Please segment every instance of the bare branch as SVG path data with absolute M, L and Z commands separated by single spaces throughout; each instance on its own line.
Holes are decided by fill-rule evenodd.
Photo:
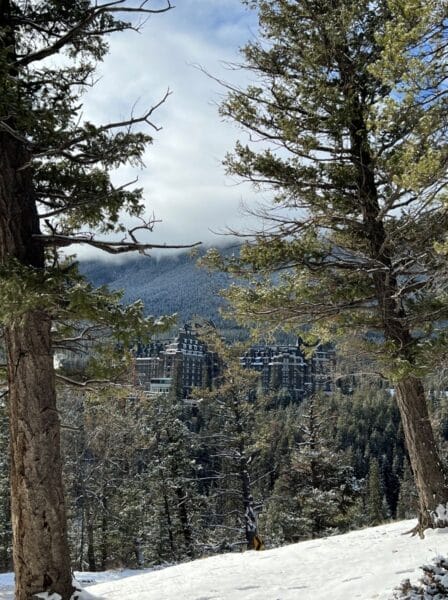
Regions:
M 85 389 L 89 391 L 94 391 L 95 388 L 90 386 L 106 385 L 109 386 L 118 385 L 112 381 L 107 379 L 103 380 L 87 380 L 83 382 L 75 380 L 66 376 L 60 374 L 56 374 L 56 378 L 67 385 L 71 385 L 75 387 L 79 387 Z M 125 384 L 119 383 L 120 387 L 125 387 Z
M 45 213 L 39 214 L 39 219 L 46 219 L 88 204 L 92 201 L 89 198 L 75 202 L 77 203 L 70 204 L 71 200 L 71 196 L 65 196 L 62 194 L 53 194 L 52 197 L 64 203 L 63 205 L 50 211 Z M 120 192 L 130 186 L 138 182 L 138 176 L 132 180 L 123 184 L 118 187 L 111 186 L 114 193 Z M 39 197 L 39 202 L 47 206 L 52 206 L 51 202 L 47 202 L 40 198 Z
M 130 128 L 134 125 L 141 123 L 145 123 L 156 131 L 162 130 L 150 120 L 151 115 L 161 106 L 165 103 L 167 99 L 172 93 L 170 89 L 168 89 L 160 100 L 139 117 L 132 116 L 128 119 L 122 121 L 112 122 L 96 128 L 95 133 L 97 134 L 124 127 L 128 127 Z M 60 153 L 63 154 L 65 150 L 69 149 L 87 140 L 91 133 L 83 132 L 76 137 L 70 138 L 63 144 L 59 147 L 47 150 L 34 154 L 34 158 L 53 156 Z M 69 157 L 74 159 L 77 157 Z
M 112 254 L 118 254 L 130 252 L 138 252 L 144 254 L 146 250 L 157 249 L 186 249 L 196 247 L 202 244 L 202 242 L 197 242 L 192 244 L 180 245 L 158 244 L 148 244 L 123 241 L 117 242 L 111 242 L 104 240 L 98 240 L 93 237 L 89 237 L 83 234 L 78 236 L 52 235 L 36 234 L 33 237 L 42 241 L 46 245 L 60 247 L 67 247 L 76 244 L 86 244 Z

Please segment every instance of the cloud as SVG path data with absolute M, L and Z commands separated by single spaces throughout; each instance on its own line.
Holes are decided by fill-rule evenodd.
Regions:
M 109 54 L 100 69 L 101 79 L 85 100 L 85 117 L 98 122 L 128 117 L 135 102 L 134 112 L 143 111 L 158 102 L 168 87 L 173 93 L 154 115 L 154 122 L 164 128 L 154 135 L 154 142 L 145 156 L 146 168 L 138 173 L 140 184 L 144 187 L 148 210 L 161 220 L 150 239 L 155 243 L 188 243 L 200 240 L 209 243 L 223 243 L 210 231 L 243 225 L 240 204 L 253 198 L 253 192 L 247 184 L 238 185 L 225 175 L 221 160 L 242 134 L 233 124 L 221 120 L 217 106 L 225 93 L 218 83 L 203 73 L 198 66 L 217 77 L 243 84 L 247 77 L 245 72 L 229 72 L 223 63 L 239 61 L 238 49 L 252 36 L 255 29 L 255 15 L 243 7 L 239 0 L 179 0 L 174 11 L 152 17 L 145 25 L 141 34 L 128 32 L 111 38 Z M 118 182 L 132 180 L 136 173 L 129 168 L 124 168 L 114 176 Z

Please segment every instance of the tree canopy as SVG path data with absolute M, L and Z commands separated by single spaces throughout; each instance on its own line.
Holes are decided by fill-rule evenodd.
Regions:
M 172 9 L 169 0 L 144 0 L 139 3 L 123 0 L 101 2 L 86 0 L 41 2 L 37 0 L 0 0 L 0 266 L 1 296 L 0 321 L 3 327 L 8 367 L 8 392 L 11 439 L 11 487 L 17 600 L 27 600 L 37 592 L 56 592 L 65 600 L 71 596 L 72 588 L 61 477 L 59 420 L 56 402 L 53 356 L 55 348 L 79 343 L 83 337 L 90 338 L 95 327 L 113 331 L 126 343 L 130 336 L 150 333 L 169 323 L 143 317 L 142 302 L 127 308 L 121 305 L 119 295 L 95 289 L 78 274 L 73 258 L 66 258 L 66 250 L 81 243 L 114 254 L 136 250 L 142 253 L 155 246 L 138 242 L 142 229 L 151 231 L 155 221 L 145 218 L 143 190 L 133 181 L 119 187 L 112 182 L 111 171 L 127 163 L 140 168 L 145 149 L 152 141 L 151 131 L 159 129 L 152 119 L 155 111 L 170 93 L 150 102 L 141 115 L 130 113 L 126 119 L 97 125 L 83 118 L 83 95 L 95 82 L 95 68 L 108 52 L 107 36 L 128 30 L 140 30 L 144 20 Z M 124 213 L 136 219 L 133 226 L 125 227 L 122 220 Z
M 446 351 L 447 334 L 446 259 L 440 251 L 445 242 L 448 220 L 446 196 L 446 121 L 445 66 L 446 9 L 439 3 L 336 0 L 328 3 L 321 0 L 256 0 L 246 3 L 259 10 L 259 38 L 243 47 L 244 67 L 251 72 L 256 82 L 242 90 L 231 86 L 220 113 L 236 122 L 250 135 L 249 143 L 239 142 L 225 161 L 229 173 L 250 181 L 271 199 L 255 211 L 263 223 L 257 232 L 248 232 L 239 257 L 227 261 L 212 251 L 209 262 L 246 277 L 250 285 L 234 286 L 227 292 L 242 321 L 302 331 L 311 338 L 323 340 L 355 335 L 381 364 L 382 373 L 396 384 L 402 417 L 408 423 L 425 422 L 433 444 L 420 376 L 431 371 Z M 446 486 L 437 458 L 433 466 L 424 470 L 439 473 L 430 496 Z M 440 501 L 421 510 L 426 516 Z M 408 430 L 408 449 L 414 435 Z M 422 472 L 414 461 L 414 473 Z M 416 454 L 426 454 L 423 447 Z

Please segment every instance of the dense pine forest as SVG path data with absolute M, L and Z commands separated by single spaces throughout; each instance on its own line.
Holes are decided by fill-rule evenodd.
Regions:
M 219 292 L 231 283 L 231 278 L 224 273 L 213 273 L 201 268 L 197 265 L 198 255 L 204 255 L 205 249 L 193 254 L 184 251 L 171 256 L 164 255 L 157 257 L 141 257 L 119 261 L 85 260 L 79 263 L 81 272 L 95 285 L 107 285 L 112 289 L 124 291 L 123 301 L 133 302 L 140 298 L 144 303 L 146 313 L 156 315 L 177 313 L 179 323 L 188 322 L 199 316 L 211 319 L 222 327 L 229 328 L 229 323 L 225 323 L 219 311 L 225 303 Z M 233 246 L 224 250 L 225 254 L 231 254 L 239 250 Z
M 320 537 L 416 515 L 417 503 L 398 411 L 391 391 L 384 382 L 357 383 L 356 387 L 286 405 L 268 396 L 256 396 L 257 375 L 232 364 L 213 390 L 197 390 L 197 401 L 188 403 L 172 395 L 148 398 L 140 390 L 109 388 L 99 392 L 80 392 L 61 388 L 59 396 L 63 433 L 62 442 L 69 523 L 69 538 L 75 568 L 92 571 L 123 566 L 137 567 L 170 563 L 227 551 L 239 551 L 247 547 L 247 497 L 251 497 L 254 525 L 265 547 Z M 7 435 L 0 437 L 0 468 L 0 569 L 11 570 L 11 533 L 9 511 Z M 448 402 L 439 382 L 428 382 L 433 419 L 442 448 L 448 448 Z M 237 382 L 238 402 L 232 399 L 229 372 Z M 6 408 L 1 404 L 1 420 L 6 425 Z

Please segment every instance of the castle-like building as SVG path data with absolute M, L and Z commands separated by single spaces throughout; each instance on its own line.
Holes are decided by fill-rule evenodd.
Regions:
M 220 364 L 216 355 L 208 349 L 205 343 L 200 340 L 192 327 L 186 325 L 178 334 L 174 340 L 155 341 L 145 346 L 138 344 L 135 350 L 135 360 L 134 383 L 151 395 L 168 393 L 172 390 L 178 398 L 189 399 L 193 388 L 212 387 L 214 378 L 219 374 Z M 260 391 L 274 396 L 286 402 L 299 402 L 309 395 L 317 391 L 329 393 L 333 390 L 332 373 L 335 361 L 335 353 L 332 345 L 318 346 L 310 358 L 306 358 L 300 341 L 295 345 L 259 345 L 250 347 L 240 358 L 241 366 L 260 372 Z
M 151 394 L 166 393 L 173 389 L 180 398 L 188 398 L 193 388 L 210 387 L 214 378 L 219 372 L 215 353 L 209 352 L 205 344 L 199 340 L 193 329 L 186 324 L 179 332 L 174 340 L 158 341 L 153 342 L 146 346 L 138 345 L 136 350 L 135 367 L 135 383 Z
M 312 393 L 319 391 L 330 393 L 333 389 L 332 375 L 335 361 L 335 354 L 332 345 L 319 346 L 309 358 L 305 357 L 300 341 L 295 345 L 259 345 L 249 348 L 240 359 L 241 366 L 260 372 L 260 385 L 263 392 L 272 394 L 287 401 L 299 402 Z

